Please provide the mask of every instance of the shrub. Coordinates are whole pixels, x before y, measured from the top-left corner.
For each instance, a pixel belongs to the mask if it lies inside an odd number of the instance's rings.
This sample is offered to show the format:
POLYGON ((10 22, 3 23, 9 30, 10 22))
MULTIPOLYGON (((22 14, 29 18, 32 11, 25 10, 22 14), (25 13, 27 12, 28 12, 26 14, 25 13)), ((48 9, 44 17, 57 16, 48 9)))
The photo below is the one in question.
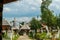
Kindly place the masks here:
POLYGON ((43 33, 37 33, 36 36, 37 39, 45 39, 46 37, 46 33, 45 32, 43 33))
POLYGON ((31 31, 29 34, 30 39, 31 38, 33 38, 33 33, 31 31))

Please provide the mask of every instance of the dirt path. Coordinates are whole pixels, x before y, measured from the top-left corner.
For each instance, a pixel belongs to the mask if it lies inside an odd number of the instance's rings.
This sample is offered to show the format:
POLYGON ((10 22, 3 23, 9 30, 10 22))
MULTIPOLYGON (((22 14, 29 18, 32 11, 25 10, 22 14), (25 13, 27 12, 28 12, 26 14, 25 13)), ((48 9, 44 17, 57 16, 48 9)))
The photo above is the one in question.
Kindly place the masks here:
POLYGON ((28 36, 28 34, 27 36, 25 32, 24 35, 19 37, 17 40, 31 40, 28 36))
POLYGON ((30 38, 26 35, 22 35, 24 36, 20 36, 17 40, 30 40, 32 39, 28 39, 30 38))

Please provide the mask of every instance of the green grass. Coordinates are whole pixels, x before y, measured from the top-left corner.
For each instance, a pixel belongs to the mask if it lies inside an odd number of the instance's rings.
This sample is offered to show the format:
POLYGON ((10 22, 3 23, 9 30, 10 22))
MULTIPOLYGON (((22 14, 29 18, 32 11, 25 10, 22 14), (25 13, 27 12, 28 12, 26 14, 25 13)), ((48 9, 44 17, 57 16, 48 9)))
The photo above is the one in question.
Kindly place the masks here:
POLYGON ((19 36, 17 33, 14 37, 14 38, 11 39, 16 40, 17 40, 19 36), (16 37, 16 35, 17 35, 17 36, 16 37))
POLYGON ((5 34, 1 36, 6 39, 10 39, 7 35, 7 33, 3 33, 5 34))

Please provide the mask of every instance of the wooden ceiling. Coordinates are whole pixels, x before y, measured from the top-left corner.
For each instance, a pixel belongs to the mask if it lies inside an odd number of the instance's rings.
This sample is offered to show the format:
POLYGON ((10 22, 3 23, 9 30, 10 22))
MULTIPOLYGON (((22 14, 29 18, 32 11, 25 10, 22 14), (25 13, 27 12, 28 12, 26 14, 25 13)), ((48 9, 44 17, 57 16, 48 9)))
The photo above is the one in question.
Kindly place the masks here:
POLYGON ((4 4, 16 1, 18 0, 3 0, 3 4, 4 4))

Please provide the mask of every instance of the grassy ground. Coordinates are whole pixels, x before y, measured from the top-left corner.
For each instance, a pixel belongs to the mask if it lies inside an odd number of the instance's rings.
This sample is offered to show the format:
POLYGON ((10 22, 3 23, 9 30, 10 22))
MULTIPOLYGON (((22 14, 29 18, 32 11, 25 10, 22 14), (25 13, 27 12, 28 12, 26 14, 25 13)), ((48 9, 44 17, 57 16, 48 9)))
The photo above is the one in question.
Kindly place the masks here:
POLYGON ((13 40, 17 40, 19 36, 17 33, 16 35, 14 35, 13 39, 12 37, 13 40))
MULTIPOLYGON (((5 40, 10 40, 12 39, 8 37, 7 34, 8 33, 4 33, 4 35, 2 35, 2 39, 5 40)), ((12 38, 13 40, 17 40, 19 36, 18 34, 14 34, 14 37, 12 38)))
POLYGON ((2 40, 10 40, 10 39, 5 32, 3 36, 2 34, 2 40))

